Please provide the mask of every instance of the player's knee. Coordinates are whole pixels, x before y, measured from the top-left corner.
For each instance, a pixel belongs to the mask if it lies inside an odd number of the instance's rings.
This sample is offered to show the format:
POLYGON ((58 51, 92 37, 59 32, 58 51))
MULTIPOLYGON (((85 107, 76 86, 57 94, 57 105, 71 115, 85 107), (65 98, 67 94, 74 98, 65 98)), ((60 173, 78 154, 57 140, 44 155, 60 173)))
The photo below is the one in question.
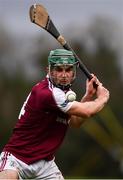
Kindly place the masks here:
POLYGON ((19 179, 18 174, 18 172, 13 170, 5 170, 1 172, 0 173, 0 179, 19 179))

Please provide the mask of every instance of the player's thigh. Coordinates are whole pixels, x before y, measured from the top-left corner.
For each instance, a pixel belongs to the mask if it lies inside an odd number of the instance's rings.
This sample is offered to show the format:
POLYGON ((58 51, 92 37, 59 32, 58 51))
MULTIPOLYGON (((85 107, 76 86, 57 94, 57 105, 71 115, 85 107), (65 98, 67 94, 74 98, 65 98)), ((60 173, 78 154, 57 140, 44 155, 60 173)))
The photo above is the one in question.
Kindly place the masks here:
POLYGON ((13 170, 4 170, 0 172, 0 179, 10 179, 8 180, 13 179, 19 179, 18 172, 13 170))
POLYGON ((36 162, 38 163, 33 164, 33 170, 34 168, 35 172, 37 172, 36 174, 36 178, 34 179, 38 179, 53 180, 64 180, 64 177, 63 177, 61 172, 58 167, 54 161, 54 159, 50 161, 47 161, 43 160, 36 162))

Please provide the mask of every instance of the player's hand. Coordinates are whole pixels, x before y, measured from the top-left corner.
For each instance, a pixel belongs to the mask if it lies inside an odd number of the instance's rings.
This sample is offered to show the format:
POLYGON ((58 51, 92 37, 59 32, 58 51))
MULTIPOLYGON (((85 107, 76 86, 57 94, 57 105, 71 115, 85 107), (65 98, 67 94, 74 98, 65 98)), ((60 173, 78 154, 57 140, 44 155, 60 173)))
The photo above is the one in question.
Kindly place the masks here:
POLYGON ((93 76, 91 80, 88 80, 87 78, 86 85, 86 96, 91 97, 93 97, 94 96, 96 92, 96 88, 94 88, 94 84, 95 82, 98 86, 99 79, 98 81, 97 77, 92 74, 92 76, 93 76))

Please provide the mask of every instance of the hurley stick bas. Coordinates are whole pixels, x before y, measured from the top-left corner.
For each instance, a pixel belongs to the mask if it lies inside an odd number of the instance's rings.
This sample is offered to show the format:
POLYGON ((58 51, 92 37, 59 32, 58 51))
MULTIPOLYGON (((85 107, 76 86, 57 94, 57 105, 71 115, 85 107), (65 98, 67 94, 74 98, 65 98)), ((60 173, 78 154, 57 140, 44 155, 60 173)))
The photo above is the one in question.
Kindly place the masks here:
POLYGON ((61 35, 52 21, 47 11, 42 5, 38 4, 35 4, 30 7, 30 11, 29 11, 31 22, 39 26, 44 29, 54 37, 62 46, 64 48, 67 50, 71 50, 73 53, 79 65, 79 67, 84 73, 89 80, 92 79, 92 75, 91 74, 87 68, 80 59, 71 47, 67 42, 63 36, 61 35))

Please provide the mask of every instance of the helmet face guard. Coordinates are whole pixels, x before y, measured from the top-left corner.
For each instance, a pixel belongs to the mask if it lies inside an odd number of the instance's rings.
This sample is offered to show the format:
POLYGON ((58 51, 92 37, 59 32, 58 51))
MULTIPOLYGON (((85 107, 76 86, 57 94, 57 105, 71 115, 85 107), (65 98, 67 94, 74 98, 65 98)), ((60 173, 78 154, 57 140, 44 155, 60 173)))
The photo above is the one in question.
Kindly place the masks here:
POLYGON ((54 85, 61 88, 62 89, 68 89, 71 85, 71 84, 74 80, 76 77, 76 71, 77 63, 75 58, 72 52, 73 51, 70 51, 62 49, 57 49, 55 50, 50 52, 50 54, 48 58, 49 69, 49 73, 50 79, 54 85), (51 72, 56 68, 61 66, 62 68, 65 67, 63 68, 70 67, 71 67, 73 71, 73 77, 70 83, 65 85, 61 84, 57 84, 57 82, 55 82, 53 76, 52 78, 52 74, 51 72))

